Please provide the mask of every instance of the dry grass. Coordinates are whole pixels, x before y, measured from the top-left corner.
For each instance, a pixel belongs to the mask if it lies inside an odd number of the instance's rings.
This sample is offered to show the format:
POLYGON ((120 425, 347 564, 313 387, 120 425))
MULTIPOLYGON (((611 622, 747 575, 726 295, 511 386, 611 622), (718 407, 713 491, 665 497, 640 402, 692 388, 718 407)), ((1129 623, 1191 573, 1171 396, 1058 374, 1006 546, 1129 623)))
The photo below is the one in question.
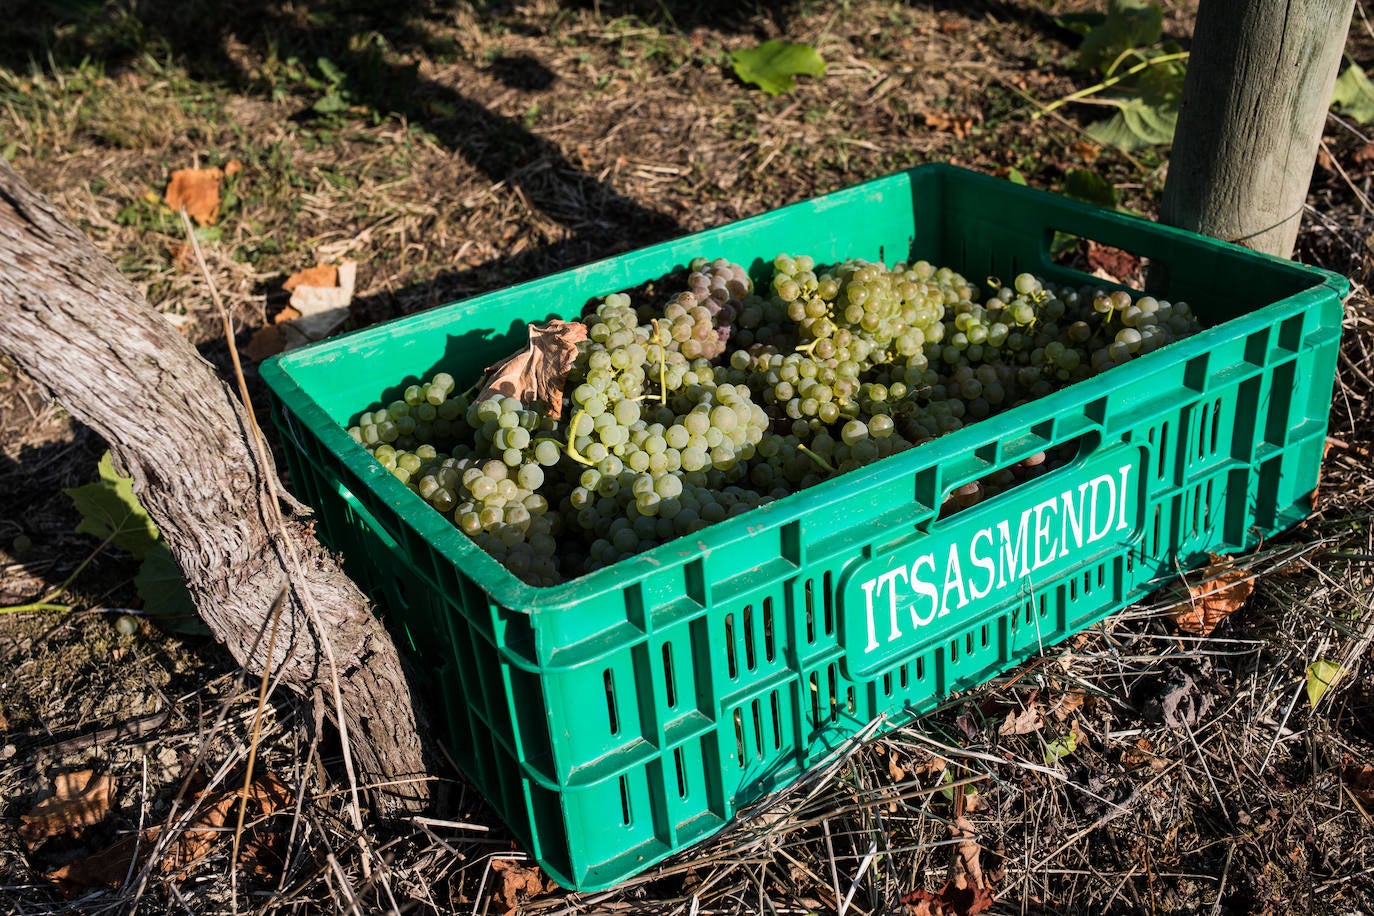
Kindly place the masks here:
MULTIPOLYGON (((1374 811, 1342 774, 1374 750, 1374 694, 1366 660, 1374 628, 1374 421, 1374 307, 1366 290, 1369 168, 1359 127, 1332 122, 1324 140, 1335 167, 1317 169, 1298 256, 1353 277, 1318 515, 1244 561, 1257 586, 1247 605, 1206 639, 1180 635, 1167 616, 1182 594, 1167 590, 881 740, 856 745, 720 835, 607 893, 568 894, 520 871, 523 854, 455 772, 443 774, 444 806, 425 818, 353 826, 339 747, 319 727, 319 700, 273 696, 258 736, 258 771, 276 774, 295 795, 248 826, 237 864, 227 835, 185 873, 139 864, 119 884, 60 893, 46 872, 158 824, 164 849, 199 823, 218 792, 242 782, 257 693, 212 643, 169 636, 147 621, 130 637, 110 623, 136 601, 128 559, 103 552, 77 582, 70 616, 0 615, 0 912, 367 912, 556 913, 915 912, 911 891, 941 886, 956 850, 948 827, 961 813, 974 827, 1001 913, 1346 913, 1374 911, 1374 811), (115 776, 114 816, 84 833, 27 849, 16 826, 57 773, 94 765, 115 776), (1339 661, 1348 673, 1312 708, 1305 694, 1306 667, 1318 658, 1339 661), (1189 682, 1196 716, 1166 721, 1160 699, 1189 682), (1001 734, 1007 715, 1042 709, 1044 725, 1024 734, 1001 734), (1075 732, 1074 751, 1047 765, 1049 743, 1075 732)), ((70 214, 164 312, 189 315, 185 330, 212 360, 223 361, 206 284, 178 252, 181 231, 155 204, 172 168, 238 159, 246 165, 216 232, 201 239, 213 281, 245 334, 279 307, 281 278, 318 260, 358 257, 363 268, 354 324, 371 323, 686 231, 707 227, 934 158, 998 173, 1014 165, 1038 185, 1057 188, 1067 167, 1091 164, 1121 187, 1129 205, 1152 213, 1163 166, 1083 145, 1076 115, 1030 123, 1027 97, 1054 99, 1079 85, 1063 63, 1070 41, 1034 4, 987 2, 956 10, 919 3, 780 4, 761 11, 655 3, 556 4, 540 0, 503 8, 397 3, 380 18, 346 5, 248 4, 209 27, 180 6, 148 2, 81 29, 63 12, 0 26, 5 46, 52 50, 41 66, 0 55, 0 135, 15 166, 70 214), (728 80, 724 55, 761 37, 815 40, 832 66, 826 78, 772 100, 728 80), (310 108, 330 89, 320 57, 345 69, 347 111, 321 116, 310 108)), ((0 604, 15 604, 65 578, 91 551, 60 488, 89 480, 102 447, 6 365, 0 370, 0 604), (22 533, 34 543, 22 556, 11 544, 22 533)), ((1171 4, 1170 29, 1186 35, 1188 4, 1171 4)))

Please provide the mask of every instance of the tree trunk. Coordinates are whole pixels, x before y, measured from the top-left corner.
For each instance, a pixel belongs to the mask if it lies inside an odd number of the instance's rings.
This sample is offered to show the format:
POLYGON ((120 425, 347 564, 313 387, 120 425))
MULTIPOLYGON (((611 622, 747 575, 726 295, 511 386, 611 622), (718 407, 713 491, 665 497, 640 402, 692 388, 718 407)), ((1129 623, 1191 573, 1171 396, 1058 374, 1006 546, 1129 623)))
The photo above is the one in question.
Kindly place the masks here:
POLYGON ((386 785, 377 797, 384 809, 417 809, 428 800, 426 749, 420 737, 410 689, 396 649, 363 595, 314 537, 308 522, 274 504, 269 482, 276 480, 269 453, 251 444, 250 416, 209 364, 118 272, 113 264, 0 160, 0 351, 110 445, 115 462, 133 476, 135 491, 185 573, 192 597, 209 628, 247 670, 259 676, 267 664, 296 692, 318 686, 331 698, 336 676, 343 721, 360 782, 386 785), (286 587, 272 659, 266 659, 268 617, 286 587))
POLYGON ((1161 209, 1162 221, 1284 257, 1291 255, 1355 0, 1201 0, 1161 209))

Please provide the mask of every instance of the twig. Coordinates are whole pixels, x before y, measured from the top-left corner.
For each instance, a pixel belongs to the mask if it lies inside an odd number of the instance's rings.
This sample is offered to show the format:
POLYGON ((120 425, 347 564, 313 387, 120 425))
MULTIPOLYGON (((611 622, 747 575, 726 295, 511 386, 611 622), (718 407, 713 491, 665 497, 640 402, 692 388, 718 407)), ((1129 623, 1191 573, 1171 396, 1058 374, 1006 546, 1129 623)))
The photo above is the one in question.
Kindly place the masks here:
POLYGON ((876 855, 877 851, 877 840, 871 841, 869 849, 862 861, 838 910, 838 916, 845 916, 855 893, 859 885, 876 855))

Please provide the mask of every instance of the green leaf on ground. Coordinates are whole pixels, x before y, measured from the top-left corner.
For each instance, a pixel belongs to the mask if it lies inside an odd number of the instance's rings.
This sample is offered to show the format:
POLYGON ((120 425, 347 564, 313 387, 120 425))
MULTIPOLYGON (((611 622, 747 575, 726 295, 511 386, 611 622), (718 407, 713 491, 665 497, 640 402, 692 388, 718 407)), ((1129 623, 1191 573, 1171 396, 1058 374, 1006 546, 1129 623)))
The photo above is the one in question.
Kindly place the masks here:
POLYGON ((1338 680, 1345 670, 1339 663, 1319 659, 1308 666, 1306 673, 1306 690, 1311 706, 1315 708, 1327 690, 1338 680))
POLYGON ((1087 31, 1079 50, 1079 64, 1082 69, 1096 72, 1104 76, 1110 75, 1108 69, 1126 52, 1151 46, 1161 39, 1163 32, 1163 8, 1156 0, 1109 0, 1105 16, 1100 23, 1087 31))
POLYGON ((315 102, 312 108, 318 114, 333 114, 347 111, 350 106, 348 101, 338 93, 331 91, 315 102))
POLYGON ((1052 741, 1046 746, 1045 759, 1047 765, 1053 765, 1061 759, 1073 753, 1077 747, 1078 733, 1074 730, 1069 733, 1052 741))
POLYGON ((99 478, 96 482, 65 490, 82 516, 75 531, 92 535, 103 540, 108 539, 137 558, 142 560, 158 542, 159 534, 157 527, 134 495, 131 478, 119 475, 114 469, 110 455, 107 451, 98 463, 99 478))
POLYGON ((1079 13, 1067 13, 1054 18, 1055 24, 1080 36, 1086 36, 1091 33, 1093 29, 1101 26, 1106 20, 1106 16, 1099 12, 1083 12, 1079 13))
POLYGON ((1337 113, 1363 124, 1374 122, 1374 85, 1360 66, 1352 62, 1336 80, 1332 100, 1332 107, 1337 113))
POLYGON ((1114 186, 1098 173, 1086 168, 1071 169, 1065 174, 1064 187, 1065 195, 1114 210, 1119 204, 1114 186))
POLYGON ((1020 170, 1013 166, 1009 170, 1007 177, 1012 183, 1023 186, 1027 186, 1027 181, 1024 175, 1020 170))
POLYGON ((200 618, 186 584, 184 574, 166 546, 159 543, 149 550, 134 580, 136 588, 144 603, 144 611, 165 630, 190 635, 210 635, 210 630, 200 618))
POLYGON ((1176 100, 1162 103, 1152 103, 1143 98, 1132 98, 1117 101, 1118 112, 1110 118, 1089 126, 1086 131, 1094 140, 1130 153, 1155 145, 1171 144, 1178 117, 1178 104, 1176 100))
POLYGON ((732 53, 731 60, 735 74, 744 82, 757 86, 770 95, 776 95, 792 90, 795 85, 794 76, 800 74, 818 78, 824 75, 826 68, 824 60, 812 45, 771 40, 751 49, 744 49, 732 53))

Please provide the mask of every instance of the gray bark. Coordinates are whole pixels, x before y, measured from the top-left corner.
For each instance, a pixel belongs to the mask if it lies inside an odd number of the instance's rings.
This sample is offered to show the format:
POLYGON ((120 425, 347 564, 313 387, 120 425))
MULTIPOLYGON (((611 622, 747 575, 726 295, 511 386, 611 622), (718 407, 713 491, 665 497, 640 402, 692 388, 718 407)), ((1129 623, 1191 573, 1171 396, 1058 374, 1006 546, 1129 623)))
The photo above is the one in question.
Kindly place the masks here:
POLYGON ((331 698, 334 680, 321 640, 328 639, 336 665, 343 717, 361 783, 392 783, 375 796, 384 809, 421 807, 427 799, 426 756, 409 687, 397 650, 364 596, 313 536, 308 520, 274 504, 268 484, 276 475, 269 453, 251 447, 248 413, 207 361, 120 275, 112 263, 6 164, 0 160, 0 350, 79 420, 105 439, 117 464, 133 476, 135 492, 185 573, 193 599, 213 633, 251 674, 260 675, 268 661, 266 627, 274 602, 287 586, 271 667, 288 687, 304 694, 316 686, 331 698))
POLYGON ((1291 255, 1354 4, 1353 0, 1201 0, 1161 210, 1162 221, 1283 257, 1291 255))

